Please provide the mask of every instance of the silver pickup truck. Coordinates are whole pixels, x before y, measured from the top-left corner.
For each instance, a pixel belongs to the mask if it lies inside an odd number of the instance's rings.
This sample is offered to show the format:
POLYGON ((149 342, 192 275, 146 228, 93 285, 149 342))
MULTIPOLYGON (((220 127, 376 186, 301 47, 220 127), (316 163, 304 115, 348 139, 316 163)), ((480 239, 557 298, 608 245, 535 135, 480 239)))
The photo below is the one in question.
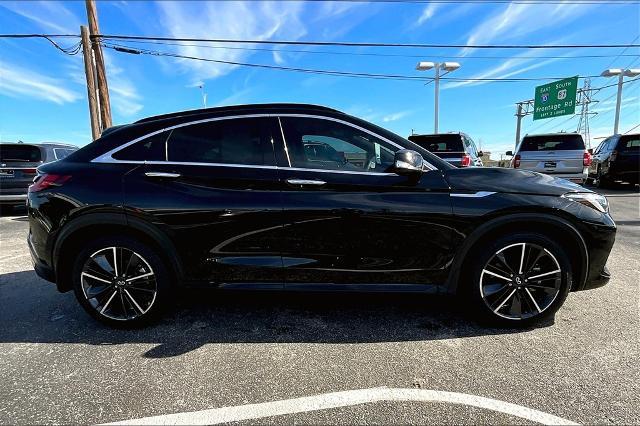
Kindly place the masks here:
POLYGON ((576 133, 555 133, 551 134, 525 135, 515 152, 508 151, 506 155, 513 155, 510 167, 540 172, 567 179, 581 184, 585 183, 588 177, 588 168, 592 160, 591 155, 585 148, 585 144, 581 135, 576 133))

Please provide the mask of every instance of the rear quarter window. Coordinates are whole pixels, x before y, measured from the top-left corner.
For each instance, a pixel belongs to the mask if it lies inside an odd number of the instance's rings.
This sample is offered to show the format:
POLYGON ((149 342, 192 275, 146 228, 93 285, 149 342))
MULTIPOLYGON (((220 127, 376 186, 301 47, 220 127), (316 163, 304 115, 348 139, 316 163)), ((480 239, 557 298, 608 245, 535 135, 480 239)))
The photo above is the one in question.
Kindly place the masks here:
POLYGON ((118 151, 111 156, 116 160, 129 161, 167 161, 166 157, 167 149, 166 145, 171 131, 165 131, 144 139, 118 151))
POLYGON ((548 135, 543 136, 524 137, 519 151, 545 151, 568 150, 584 150, 585 146, 582 137, 579 135, 548 135))
POLYGON ((640 151, 640 135, 630 135, 628 136, 621 136, 617 146, 618 151, 640 151))
POLYGON ((41 149, 37 146, 32 145, 12 144, 0 144, 0 162, 41 162, 43 158, 41 149))
POLYGON ((75 149, 63 148, 53 148, 53 151, 55 160, 59 160, 64 158, 66 157, 75 151, 75 149))

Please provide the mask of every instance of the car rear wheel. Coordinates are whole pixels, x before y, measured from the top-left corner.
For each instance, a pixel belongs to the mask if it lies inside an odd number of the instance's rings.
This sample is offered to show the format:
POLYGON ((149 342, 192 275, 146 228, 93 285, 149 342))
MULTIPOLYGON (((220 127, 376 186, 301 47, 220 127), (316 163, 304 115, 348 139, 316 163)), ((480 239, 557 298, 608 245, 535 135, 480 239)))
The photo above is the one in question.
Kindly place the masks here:
POLYGON ((598 168, 596 176, 594 183, 597 188, 606 188, 610 186, 611 184, 610 180, 604 175, 603 176, 602 172, 600 168, 598 168))
POLYGON ((564 302, 571 286, 571 267, 568 257, 562 247, 544 235, 524 233, 500 238, 478 255, 472 267, 472 281, 469 293, 473 307, 481 318, 496 324, 514 326, 526 326, 535 324, 552 317, 564 302))
POLYGON ((161 258, 149 247, 127 236, 96 240, 88 244, 76 259, 73 270, 73 284, 76 297, 85 310, 94 318, 111 326, 122 327, 141 325, 155 319, 165 306, 170 286, 168 271, 161 258))

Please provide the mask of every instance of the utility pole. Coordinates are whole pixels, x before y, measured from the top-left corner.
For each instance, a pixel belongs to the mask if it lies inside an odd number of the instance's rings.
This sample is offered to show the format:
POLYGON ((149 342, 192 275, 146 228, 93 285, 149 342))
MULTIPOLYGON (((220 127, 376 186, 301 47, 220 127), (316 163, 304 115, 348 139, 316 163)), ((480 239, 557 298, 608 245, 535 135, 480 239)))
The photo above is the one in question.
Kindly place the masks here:
POLYGON ((92 46, 95 62, 100 110, 101 124, 101 131, 112 126, 111 112, 109 94, 103 54, 99 40, 95 37, 99 36, 99 30, 96 5, 94 0, 86 0, 86 5, 88 21, 89 25, 90 37, 92 37, 92 46))
POLYGON ((434 107, 434 133, 438 135, 439 129, 439 97, 440 75, 440 64, 436 63, 435 70, 435 91, 434 102, 435 100, 434 107))
POLYGON ((96 97, 96 88, 94 71, 94 65, 88 28, 85 26, 80 26, 86 79, 90 118, 92 137, 95 140, 100 137, 101 131, 99 114, 98 109, 98 101, 96 97))

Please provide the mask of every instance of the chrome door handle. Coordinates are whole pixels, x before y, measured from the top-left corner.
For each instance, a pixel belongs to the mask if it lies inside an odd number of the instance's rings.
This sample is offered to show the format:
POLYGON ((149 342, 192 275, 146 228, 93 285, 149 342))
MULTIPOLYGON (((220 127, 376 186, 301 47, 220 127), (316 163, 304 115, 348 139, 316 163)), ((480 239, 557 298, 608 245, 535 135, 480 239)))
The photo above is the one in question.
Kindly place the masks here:
POLYGON ((289 184, 293 185, 314 186, 321 186, 326 184, 326 182, 321 180, 298 179, 288 179, 285 181, 289 184))
POLYGON ((145 176, 149 177, 164 178, 173 179, 178 178, 182 175, 177 173, 157 172, 147 172, 146 171, 145 176))

